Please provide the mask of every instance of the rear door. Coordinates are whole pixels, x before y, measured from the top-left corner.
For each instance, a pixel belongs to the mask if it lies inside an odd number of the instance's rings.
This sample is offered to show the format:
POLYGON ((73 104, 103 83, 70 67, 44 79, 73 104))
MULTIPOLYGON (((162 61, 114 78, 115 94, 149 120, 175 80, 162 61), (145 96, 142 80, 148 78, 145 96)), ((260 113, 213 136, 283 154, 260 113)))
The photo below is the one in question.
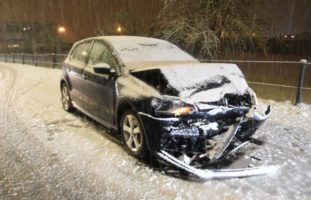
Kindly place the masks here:
POLYGON ((92 41, 88 41, 86 42, 80 43, 74 48, 69 57, 69 62, 66 63, 66 67, 67 73, 68 74, 71 86, 70 94, 72 99, 77 106, 81 108, 85 108, 84 104, 85 100, 83 92, 83 69, 84 69, 86 65, 86 61, 91 44, 92 41))
POLYGON ((108 123, 112 125, 114 121, 114 112, 115 92, 116 88, 115 87, 116 76, 111 74, 99 74, 94 72, 94 65, 99 66, 102 64, 107 64, 111 67, 117 71, 117 65, 115 60, 110 50, 103 41, 98 40, 98 41, 95 40, 93 44, 91 49, 90 54, 87 65, 84 70, 84 76, 86 79, 85 83, 84 92, 87 96, 89 100, 87 102, 87 109, 91 114, 108 123))

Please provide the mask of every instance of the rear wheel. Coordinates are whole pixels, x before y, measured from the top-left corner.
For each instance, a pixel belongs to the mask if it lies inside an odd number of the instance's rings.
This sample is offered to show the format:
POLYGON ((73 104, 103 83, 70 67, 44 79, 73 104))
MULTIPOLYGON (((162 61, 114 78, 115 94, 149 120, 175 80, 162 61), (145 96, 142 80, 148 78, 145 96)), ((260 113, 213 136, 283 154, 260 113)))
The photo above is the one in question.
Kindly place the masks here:
POLYGON ((123 115, 120 122, 121 133, 122 135, 123 141, 128 152, 135 157, 139 158, 143 158, 145 156, 146 152, 146 147, 145 136, 143 130, 142 125, 136 114, 132 111, 128 111, 123 114, 123 115))
POLYGON ((69 90, 66 84, 64 84, 66 83, 62 84, 61 89, 61 96, 63 108, 68 112, 72 112, 74 109, 70 95, 69 90))

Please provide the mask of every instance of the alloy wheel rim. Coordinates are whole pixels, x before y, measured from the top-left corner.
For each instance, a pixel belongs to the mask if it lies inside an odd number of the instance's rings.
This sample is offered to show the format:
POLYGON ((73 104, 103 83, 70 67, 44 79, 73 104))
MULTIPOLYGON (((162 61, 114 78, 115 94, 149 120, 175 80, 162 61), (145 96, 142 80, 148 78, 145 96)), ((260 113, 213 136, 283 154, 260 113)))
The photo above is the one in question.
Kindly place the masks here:
POLYGON ((128 115, 124 118, 123 125, 123 132, 126 145, 130 148, 131 151, 136 152, 140 150, 142 146, 143 138, 142 132, 137 118, 133 115, 128 115))
POLYGON ((69 106, 69 102, 70 100, 67 88, 68 87, 64 86, 62 92, 62 102, 65 109, 66 110, 68 110, 69 106))

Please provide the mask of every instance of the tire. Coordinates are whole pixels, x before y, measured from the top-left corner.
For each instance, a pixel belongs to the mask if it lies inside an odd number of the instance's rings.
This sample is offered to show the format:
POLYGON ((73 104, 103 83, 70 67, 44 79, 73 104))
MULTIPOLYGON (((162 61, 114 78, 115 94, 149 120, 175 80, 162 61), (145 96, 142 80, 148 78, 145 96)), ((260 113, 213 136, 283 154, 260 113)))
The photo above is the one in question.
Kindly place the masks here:
POLYGON ((145 135, 144 132, 142 125, 136 113, 131 110, 127 110, 129 111, 124 112, 120 121, 120 130, 122 138, 125 148, 128 152, 128 153, 137 158, 141 159, 145 157, 147 152, 145 135))
POLYGON ((69 91, 69 90, 66 84, 64 82, 61 86, 61 97, 62 105, 65 111, 70 112, 72 112, 74 110, 74 106, 73 106, 69 91))

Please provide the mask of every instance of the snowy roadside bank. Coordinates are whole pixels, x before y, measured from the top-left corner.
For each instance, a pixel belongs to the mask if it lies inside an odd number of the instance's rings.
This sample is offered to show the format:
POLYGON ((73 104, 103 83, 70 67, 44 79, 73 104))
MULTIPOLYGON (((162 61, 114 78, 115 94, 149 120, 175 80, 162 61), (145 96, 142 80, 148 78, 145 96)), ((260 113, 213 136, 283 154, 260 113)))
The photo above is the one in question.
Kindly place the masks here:
POLYGON ((311 110, 310 105, 294 106, 289 103, 280 103, 262 99, 263 104, 271 104, 273 112, 269 120, 256 135, 257 139, 263 141, 262 146, 250 145, 251 151, 242 156, 234 165, 257 164, 261 165, 276 164, 281 165, 280 173, 267 177, 258 177, 220 181, 211 181, 200 183, 174 178, 154 170, 152 166, 147 166, 129 156, 118 143, 107 134, 105 129, 82 115, 78 114, 68 114, 61 108, 59 86, 60 70, 37 67, 27 65, 0 63, 0 132, 2 140, 0 142, 0 198, 24 197, 37 199, 43 197, 47 199, 68 198, 78 198, 97 199, 101 198, 116 199, 161 199, 165 198, 178 199, 200 199, 208 197, 212 199, 309 199, 311 192, 308 187, 311 183, 311 175, 310 171, 311 161, 311 125, 311 110))

